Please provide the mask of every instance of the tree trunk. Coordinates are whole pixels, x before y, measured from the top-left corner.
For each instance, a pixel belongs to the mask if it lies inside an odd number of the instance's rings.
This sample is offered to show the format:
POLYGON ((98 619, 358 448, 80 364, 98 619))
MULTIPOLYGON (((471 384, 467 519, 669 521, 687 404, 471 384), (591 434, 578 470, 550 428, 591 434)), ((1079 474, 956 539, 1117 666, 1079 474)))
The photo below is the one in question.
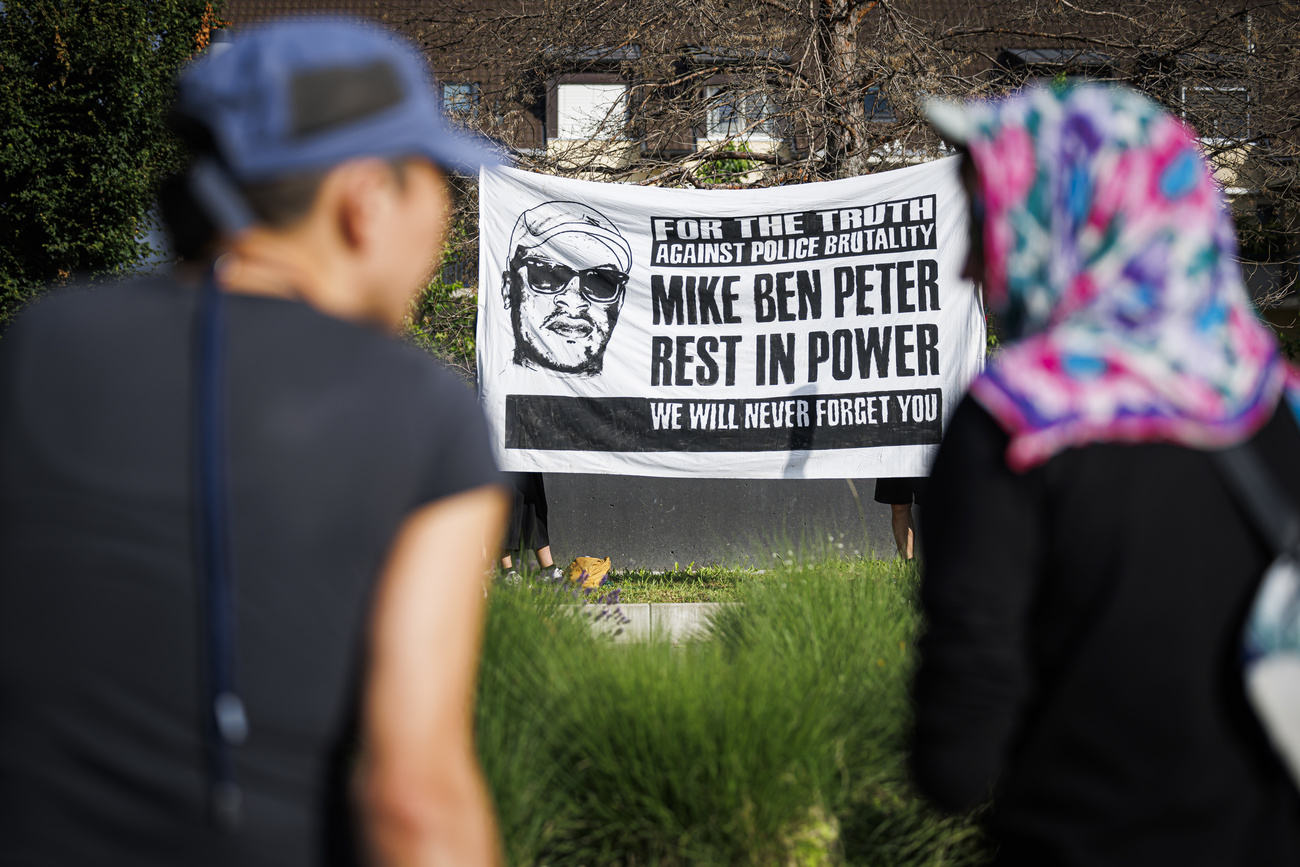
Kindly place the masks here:
POLYGON ((813 0, 813 22, 821 79, 822 120, 824 124, 826 155, 824 175, 834 178, 852 177, 867 173, 866 153, 863 148, 865 119, 865 96, 858 84, 857 50, 859 10, 860 3, 855 0, 813 0))

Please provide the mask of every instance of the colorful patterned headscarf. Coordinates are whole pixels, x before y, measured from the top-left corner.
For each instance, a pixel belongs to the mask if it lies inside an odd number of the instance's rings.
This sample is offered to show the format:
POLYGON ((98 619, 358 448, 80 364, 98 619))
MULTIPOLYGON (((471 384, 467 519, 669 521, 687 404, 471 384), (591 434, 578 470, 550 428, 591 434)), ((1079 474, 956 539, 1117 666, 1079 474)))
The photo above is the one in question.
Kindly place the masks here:
POLYGON ((986 291, 989 305, 1008 330, 1008 345, 972 386, 972 394, 1012 436, 1006 462, 1017 472, 1039 465, 1064 448, 1096 442, 1170 442, 1196 448, 1219 448, 1248 438, 1271 416, 1289 375, 1270 332, 1254 315, 1243 286, 1231 218, 1190 129, 1148 99, 1129 89, 1089 84, 1030 88, 1002 101, 930 107, 931 120, 945 137, 965 143, 979 175, 985 222, 986 291))

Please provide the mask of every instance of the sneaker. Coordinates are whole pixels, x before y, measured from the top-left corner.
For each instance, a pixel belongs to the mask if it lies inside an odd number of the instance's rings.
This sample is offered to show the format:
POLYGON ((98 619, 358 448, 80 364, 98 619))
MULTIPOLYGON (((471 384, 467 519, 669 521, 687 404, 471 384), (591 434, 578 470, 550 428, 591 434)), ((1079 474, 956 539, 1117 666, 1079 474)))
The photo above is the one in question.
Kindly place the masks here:
POLYGON ((551 567, 543 567, 541 574, 544 579, 556 582, 562 579, 564 575, 563 570, 556 565, 551 567))
POLYGON ((521 575, 515 569, 509 569, 502 577, 503 582, 508 585, 515 586, 519 585, 522 580, 521 575))

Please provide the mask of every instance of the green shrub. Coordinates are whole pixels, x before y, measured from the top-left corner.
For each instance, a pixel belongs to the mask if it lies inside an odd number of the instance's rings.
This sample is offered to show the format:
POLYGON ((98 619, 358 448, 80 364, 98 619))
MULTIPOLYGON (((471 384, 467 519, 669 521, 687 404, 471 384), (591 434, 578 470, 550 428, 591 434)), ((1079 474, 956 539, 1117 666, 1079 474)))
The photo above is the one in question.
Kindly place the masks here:
POLYGON ((407 339, 440 360, 467 380, 474 380, 476 368, 476 342, 477 292, 460 281, 449 277, 455 266, 473 255, 466 221, 462 218, 453 222, 436 265, 434 276, 413 300, 405 332, 407 339))
MULTIPOLYGON (((734 184, 739 182, 745 175, 759 167, 760 164, 752 160, 727 156, 713 156, 704 162, 695 173, 700 180, 715 184, 734 184)), ((728 142, 721 147, 722 153, 735 153, 748 151, 747 145, 742 149, 737 147, 736 143, 728 142)))
POLYGON ((113 274, 134 269, 149 255, 146 215, 162 176, 181 167, 183 157, 179 143, 163 123, 172 100, 172 76, 206 44, 223 5, 221 0, 11 0, 0 5, 0 330, 45 284, 65 282, 75 275, 113 274))
POLYGON ((511 864, 827 864, 950 865, 978 863, 985 853, 972 824, 935 815, 907 789, 903 765, 909 716, 907 690, 917 616, 913 602, 916 574, 907 564, 860 560, 781 570, 745 582, 742 605, 726 609, 714 621, 716 639, 674 648, 664 640, 617 646, 594 634, 554 592, 500 587, 491 602, 478 709, 478 743, 500 815, 511 864))
POLYGON ((457 282, 447 283, 435 277, 414 299, 406 333, 408 339, 468 379, 472 379, 476 368, 475 357, 476 347, 475 336, 477 301, 476 293, 457 282))

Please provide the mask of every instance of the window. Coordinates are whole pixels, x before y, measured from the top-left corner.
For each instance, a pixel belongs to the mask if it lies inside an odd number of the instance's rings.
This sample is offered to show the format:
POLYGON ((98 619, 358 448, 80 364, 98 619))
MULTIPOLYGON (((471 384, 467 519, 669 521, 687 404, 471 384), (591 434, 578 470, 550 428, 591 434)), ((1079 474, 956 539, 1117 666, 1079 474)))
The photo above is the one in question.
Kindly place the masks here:
POLYGON ((775 123, 768 94, 760 92, 744 93, 725 87, 708 87, 706 91, 708 110, 706 136, 710 139, 724 139, 736 137, 758 140, 771 139, 775 133, 775 123))
POLYGON ((868 121, 887 123, 896 121, 896 117, 891 105, 880 91, 879 86, 873 86, 868 89, 865 99, 865 116, 868 121))
POLYGON ((739 92, 726 87, 711 87, 706 88, 706 102, 708 109, 706 125, 706 135, 707 139, 720 140, 737 137, 753 140, 767 140, 775 137, 776 125, 771 103, 765 92, 739 92))
POLYGON ((557 137, 561 140, 578 140, 611 139, 622 137, 627 113, 627 87, 623 84, 559 84, 558 90, 557 108, 558 112, 557 137))
POLYGON ((442 102, 444 114, 454 119, 463 120, 471 119, 476 116, 479 100, 479 84, 471 82, 443 82, 442 87, 442 102))
POLYGON ((1005 85, 1019 87, 1037 80, 1056 79, 1061 76, 1105 79, 1114 77, 1113 58, 1108 55, 1079 48, 1042 48, 1038 49, 1004 49, 998 55, 995 62, 1000 71, 998 76, 1005 85))
POLYGON ((1250 120, 1251 102, 1249 89, 1229 81, 1219 81, 1200 85, 1186 85, 1182 87, 1183 117, 1197 129, 1203 139, 1219 142, 1244 142, 1250 138, 1250 120))

